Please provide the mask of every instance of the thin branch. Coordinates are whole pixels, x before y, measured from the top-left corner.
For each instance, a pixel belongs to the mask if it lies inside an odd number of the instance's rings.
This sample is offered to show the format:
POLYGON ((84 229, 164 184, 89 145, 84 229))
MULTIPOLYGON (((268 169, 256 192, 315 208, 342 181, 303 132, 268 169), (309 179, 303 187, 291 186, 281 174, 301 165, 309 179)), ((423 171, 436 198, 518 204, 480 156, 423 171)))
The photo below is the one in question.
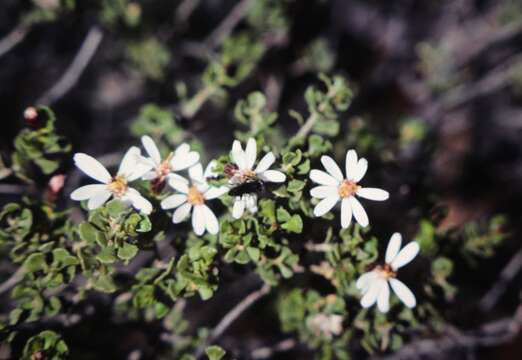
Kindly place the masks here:
POLYGON ((24 40, 30 28, 25 24, 21 24, 18 25, 10 32, 3 38, 0 41, 0 58, 24 40))
POLYGON ((522 248, 513 256, 505 267, 500 274, 499 279, 495 283, 493 287, 484 295, 479 304, 479 308, 484 312, 488 312, 495 307, 498 301, 505 292, 509 284, 516 276, 520 272, 522 268, 522 248))
POLYGON ((96 52, 103 38, 103 32, 99 27, 93 26, 89 31, 78 52, 73 61, 59 80, 54 86, 40 97, 36 102, 38 104, 49 105, 55 102, 61 98, 72 88, 76 85, 79 79, 96 52))
POLYGON ((205 41, 205 46, 208 50, 212 50, 217 47, 221 43, 224 38, 228 36, 239 22, 245 17, 254 1, 252 0, 242 0, 237 3, 227 16, 213 32, 209 35, 205 41))
POLYGON ((275 353, 279 352, 283 352, 291 350, 298 344, 296 340, 292 338, 286 339, 279 342, 272 346, 268 347, 262 347, 254 350, 251 354, 251 359, 267 359, 272 357, 275 353))
POLYGON ((11 275, 11 277, 1 284, 0 285, 0 295, 8 291, 15 286, 23 279, 24 275, 24 269, 23 267, 19 267, 17 271, 11 275))
POLYGON ((201 357, 207 345, 211 344, 225 332, 229 327, 240 315, 261 298, 268 294, 270 290, 270 286, 266 284, 259 289, 251 293, 247 296, 226 314, 218 324, 212 331, 209 336, 207 340, 197 351, 195 355, 196 359, 201 357))

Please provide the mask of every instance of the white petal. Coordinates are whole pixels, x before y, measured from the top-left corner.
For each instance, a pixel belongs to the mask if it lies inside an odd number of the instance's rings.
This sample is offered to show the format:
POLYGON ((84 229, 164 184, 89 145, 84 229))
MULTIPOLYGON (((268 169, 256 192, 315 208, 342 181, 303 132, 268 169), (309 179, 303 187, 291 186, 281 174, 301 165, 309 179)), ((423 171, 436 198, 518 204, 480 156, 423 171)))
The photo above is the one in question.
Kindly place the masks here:
POLYGON ((255 170, 256 173, 262 173, 269 169, 275 161, 275 155, 271 152, 269 152, 261 159, 257 166, 255 170))
POLYGON ((391 264, 391 263, 397 255, 400 249, 402 241, 402 237, 401 234, 396 232, 391 237, 387 246, 385 257, 385 261, 387 264, 391 264))
POLYGON ((322 216, 331 210, 336 204, 339 200, 339 196, 338 195, 336 196, 328 197, 324 199, 323 199, 315 206, 314 210, 314 214, 317 218, 318 217, 322 216))
POLYGON ((245 205, 249 212, 254 213, 256 213, 258 209, 257 206, 257 195, 255 194, 246 194, 242 197, 245 204, 245 205))
POLYGON ((83 172, 90 177, 102 183, 108 184, 112 179, 111 175, 103 165, 98 161, 92 157, 86 154, 82 153, 78 153, 74 155, 74 161, 76 166, 83 172))
POLYGON ((185 182, 175 177, 169 177, 168 184, 174 189, 182 193, 183 193, 187 194, 189 190, 188 184, 185 182))
POLYGON ((139 158, 137 162, 134 166, 134 168, 131 173, 127 175, 127 179, 130 183, 131 182, 140 178, 144 178, 145 174, 149 173, 152 167, 148 164, 143 162, 139 162, 139 158))
POLYGON ((201 164, 199 163, 189 168, 189 177, 194 181, 202 183, 206 183, 205 179, 203 175, 203 168, 201 164))
POLYGON ((247 143, 245 153, 245 158, 246 162, 245 164, 248 169, 252 169, 256 160, 257 154, 257 146, 256 142, 254 138, 250 138, 247 143))
POLYGON ((271 182, 278 183, 284 182, 286 179, 286 175, 283 173, 279 171, 275 170, 266 170, 266 171, 260 174, 261 179, 265 181, 271 182))
POLYGON ((88 210, 93 210, 99 207, 105 203, 111 196, 112 195, 110 191, 106 190, 105 191, 101 191, 97 193, 93 196, 89 198, 87 205, 88 210))
POLYGON ((361 188, 355 193, 359 196, 370 200, 379 201, 383 201, 388 199, 390 194, 386 191, 378 188, 361 188))
POLYGON ((350 180, 354 181, 357 171, 356 166, 357 168, 357 154, 354 149, 347 151, 345 164, 346 170, 346 178, 350 180))
POLYGON ((416 299, 414 295, 408 287, 403 283, 399 280, 394 278, 390 278, 389 280, 391 287, 395 293, 399 298, 407 307, 412 308, 416 306, 416 299))
POLYGON ((205 231, 205 226, 206 222, 205 213, 201 205, 195 205, 194 208, 192 215, 192 226, 194 231, 196 235, 201 236, 205 231))
POLYGON ((157 175, 156 171, 148 171, 142 176, 142 180, 150 181, 156 179, 158 177, 158 173, 157 175))
POLYGON ((351 222, 352 216, 352 206, 348 198, 343 198, 341 202, 341 224, 342 228, 348 228, 351 222))
POLYGON ((182 143, 175 149, 174 154, 188 154, 190 151, 190 145, 186 143, 182 143))
POLYGON ((367 216, 366 212, 361 204, 354 196, 351 196, 348 198, 351 204, 352 208, 353 216, 354 216, 356 221, 363 227, 364 227, 368 226, 369 222, 368 216, 367 216))
POLYGON ((70 196, 72 200, 80 201, 85 200, 94 196, 99 192, 103 191, 107 191, 107 185, 103 184, 92 184, 90 185, 86 185, 79 188, 78 188, 72 192, 70 196))
POLYGON ((210 161, 205 170, 203 176, 206 178, 212 178, 218 176, 218 175, 214 170, 217 163, 215 160, 211 160, 213 161, 210 161))
POLYGON ((176 181, 184 183, 188 185, 189 185, 189 181, 185 178, 184 177, 179 175, 175 173, 171 173, 167 175, 168 182, 169 181, 172 179, 176 181))
POLYGON ((136 190, 132 188, 129 188, 127 192, 126 196, 130 201, 131 202, 133 207, 138 210, 147 215, 151 213, 153 208, 151 203, 136 190))
POLYGON ((233 162, 237 165, 239 169, 245 169, 246 167, 246 157, 245 153, 242 148, 241 143, 237 140, 236 139, 233 143, 232 150, 230 156, 233 162))
POLYGON ((415 241, 407 244, 397 255, 390 264, 393 269, 396 270, 412 261, 414 257, 418 254, 419 250, 419 244, 415 241))
POLYGON ((121 161, 117 174, 120 176, 128 177, 135 171, 135 167, 138 162, 138 157, 140 156, 141 152, 139 148, 135 146, 133 146, 127 150, 121 161))
POLYGON ((364 177, 368 168, 368 163, 366 159, 362 158, 358 160, 355 171, 353 177, 353 181, 357 183, 358 182, 364 177))
POLYGON ((329 174, 333 177, 340 182, 344 180, 344 177, 341 170, 334 160, 330 157, 325 155, 321 157, 321 162, 329 174))
POLYGON ((336 186, 336 188, 339 184, 339 181, 338 181, 334 178, 325 172, 320 170, 312 169, 309 176, 312 181, 321 185, 336 186))
POLYGON ((338 194, 338 188, 333 186, 328 186, 322 185, 312 188, 310 191, 310 195, 313 197, 322 199, 323 198, 334 196, 338 194))
POLYGON ((173 214, 172 220, 174 224, 176 224, 182 222, 187 217, 190 212, 192 205, 188 203, 185 203, 176 209, 173 214))
POLYGON ((208 200, 214 199, 219 197, 223 195, 229 191, 229 190, 227 187, 223 186, 221 187, 212 187, 207 190, 204 194, 204 198, 208 200))
POLYGON ((386 280, 380 279, 375 279, 370 283, 368 284, 369 286, 367 291, 363 296, 360 302, 361 304, 364 308, 368 308, 370 307, 376 302, 381 289, 385 281, 386 280))
POLYGON ((205 226, 207 230, 210 234, 217 234, 219 231, 219 224, 217 218, 209 207, 203 204, 201 206, 205 215, 206 222, 205 226))
POLYGON ((358 289, 364 294, 368 290, 371 283, 375 280, 378 275, 375 271, 371 271, 363 274, 357 279, 356 284, 357 289, 358 289))
POLYGON ((141 141, 147 153, 150 157, 155 163, 155 165, 157 165, 161 163, 161 156, 159 151, 157 147, 152 138, 146 135, 141 137, 141 141))
POLYGON ((198 153, 194 151, 186 152, 180 152, 176 151, 170 162, 171 167, 173 171, 178 171, 186 169, 194 165, 199 161, 200 157, 198 153))
POLYGON ((175 208, 181 205, 186 202, 187 198, 187 195, 183 194, 174 194, 164 199, 161 203, 161 208, 165 210, 175 208))
POLYGON ((390 291, 389 286, 387 281, 384 281, 384 282, 378 295, 377 304, 379 310, 383 313, 384 313, 388 312, 389 308, 389 303, 390 291))
POLYGON ((237 219, 241 218, 244 212, 245 206, 245 201, 243 201, 241 197, 236 197, 234 202, 232 214, 235 219, 237 219))

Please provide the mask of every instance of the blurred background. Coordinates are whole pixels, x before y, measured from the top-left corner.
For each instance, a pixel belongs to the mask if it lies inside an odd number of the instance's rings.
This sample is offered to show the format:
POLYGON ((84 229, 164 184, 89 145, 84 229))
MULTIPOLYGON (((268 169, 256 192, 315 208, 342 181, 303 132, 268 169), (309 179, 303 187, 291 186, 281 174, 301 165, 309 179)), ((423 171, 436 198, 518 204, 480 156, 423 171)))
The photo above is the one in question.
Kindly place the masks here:
MULTIPOLYGON (((136 120, 146 116, 147 103, 171 113, 180 129, 204 145, 209 157, 227 152, 234 137, 234 104, 254 90, 264 92, 269 109, 279 113, 278 123, 283 134, 291 135, 299 128, 289 110, 307 113, 303 94, 309 84, 318 83, 317 73, 340 74, 348 78, 355 95, 352 105, 342 116, 340 138, 358 137, 357 143, 362 153, 378 150, 384 169, 381 181, 399 196, 373 212, 389 234, 395 223, 412 233, 410 221, 418 218, 418 200, 435 196, 447 215, 437 226, 447 228, 504 214, 510 221, 510 238, 496 256, 484 262, 476 276, 465 279, 476 294, 485 294, 507 264, 511 265, 506 293, 488 313, 491 319, 512 315, 517 306, 522 279, 518 274, 522 260, 511 257, 520 250, 522 203, 522 0, 239 0, 142 0, 2 0, 0 6, 0 149, 4 163, 8 163, 15 135, 27 124, 26 107, 47 104, 56 112, 58 132, 70 139, 74 151, 85 152, 109 161, 135 142, 136 120)), ((468 353, 478 358, 519 359, 522 353, 522 333, 518 333, 497 344, 474 344, 485 351, 468 353)), ((13 176, 0 182, 0 205, 20 197, 27 189, 13 176)), ((473 330, 478 319, 466 310, 466 304, 458 304, 449 312, 456 325, 473 330)), ((263 331, 248 337, 270 337, 270 325, 262 322, 263 331)), ((59 171, 67 174, 73 169, 69 160, 59 171)), ((235 334, 240 334, 252 319, 246 318, 235 334)), ((303 358, 307 354, 296 352, 286 358, 303 358)), ((455 351, 455 358, 465 358, 466 351, 455 351)), ((436 352, 424 356, 437 359, 436 352)), ((238 341, 231 332, 231 342, 238 341)))

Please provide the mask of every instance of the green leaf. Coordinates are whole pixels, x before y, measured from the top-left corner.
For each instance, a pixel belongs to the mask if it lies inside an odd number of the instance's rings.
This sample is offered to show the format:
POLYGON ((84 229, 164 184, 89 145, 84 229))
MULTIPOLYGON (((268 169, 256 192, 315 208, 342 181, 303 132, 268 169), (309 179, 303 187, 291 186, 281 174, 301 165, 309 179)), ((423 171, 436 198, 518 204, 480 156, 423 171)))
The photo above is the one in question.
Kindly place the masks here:
POLYGON ((23 265, 28 272, 35 272, 40 270, 44 270, 48 267, 47 266, 45 259, 45 255, 41 253, 35 253, 28 256, 23 265))
POLYGON ((258 248, 252 247, 247 247, 246 249, 248 254, 250 257, 254 262, 258 262, 258 261, 260 257, 260 251, 258 248))
POLYGON ((297 192, 302 191, 306 184, 304 181, 296 180, 292 180, 288 183, 287 190, 287 191, 292 192, 297 192))
POLYGON ((214 345, 207 347, 205 351, 209 359, 210 360, 218 360, 222 359, 225 355, 226 353, 221 347, 214 345))
POLYGON ((110 276, 106 274, 101 274, 100 276, 93 281, 93 286, 96 290, 107 293, 111 293, 115 291, 116 291, 116 286, 111 276, 110 276))
POLYGON ((293 215, 290 219, 281 225, 281 227, 289 232, 297 233, 301 233, 303 228, 303 223, 301 217, 298 215, 293 215))
POLYGON ((138 251, 138 247, 135 245, 127 243, 124 243, 124 245, 118 249, 118 250, 117 254, 120 259, 125 260, 129 260, 135 257, 138 251))

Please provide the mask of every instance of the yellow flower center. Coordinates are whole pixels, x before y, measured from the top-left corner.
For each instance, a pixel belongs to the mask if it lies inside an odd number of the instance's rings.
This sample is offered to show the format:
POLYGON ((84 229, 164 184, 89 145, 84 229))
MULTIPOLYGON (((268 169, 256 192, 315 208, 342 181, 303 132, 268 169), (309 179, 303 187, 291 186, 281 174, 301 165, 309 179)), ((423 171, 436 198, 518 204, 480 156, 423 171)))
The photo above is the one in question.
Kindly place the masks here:
POLYGON ((192 205, 200 205, 204 203, 204 198, 203 193, 202 193, 194 186, 192 186, 189 190, 187 196, 187 202, 192 205))
POLYGON ((338 188, 338 193, 341 198, 345 198, 351 196, 356 193, 356 192, 360 187, 355 182, 348 180, 344 180, 338 188))
POLYGON ((108 184, 109 191, 111 191, 115 197, 121 197, 126 193, 128 188, 127 181, 124 177, 120 176, 115 176, 117 177, 113 178, 112 182, 108 184))
POLYGON ((393 278, 396 276, 396 272, 394 271, 393 270, 389 264, 384 264, 384 266, 378 266, 376 269, 382 277, 386 279, 393 278))

